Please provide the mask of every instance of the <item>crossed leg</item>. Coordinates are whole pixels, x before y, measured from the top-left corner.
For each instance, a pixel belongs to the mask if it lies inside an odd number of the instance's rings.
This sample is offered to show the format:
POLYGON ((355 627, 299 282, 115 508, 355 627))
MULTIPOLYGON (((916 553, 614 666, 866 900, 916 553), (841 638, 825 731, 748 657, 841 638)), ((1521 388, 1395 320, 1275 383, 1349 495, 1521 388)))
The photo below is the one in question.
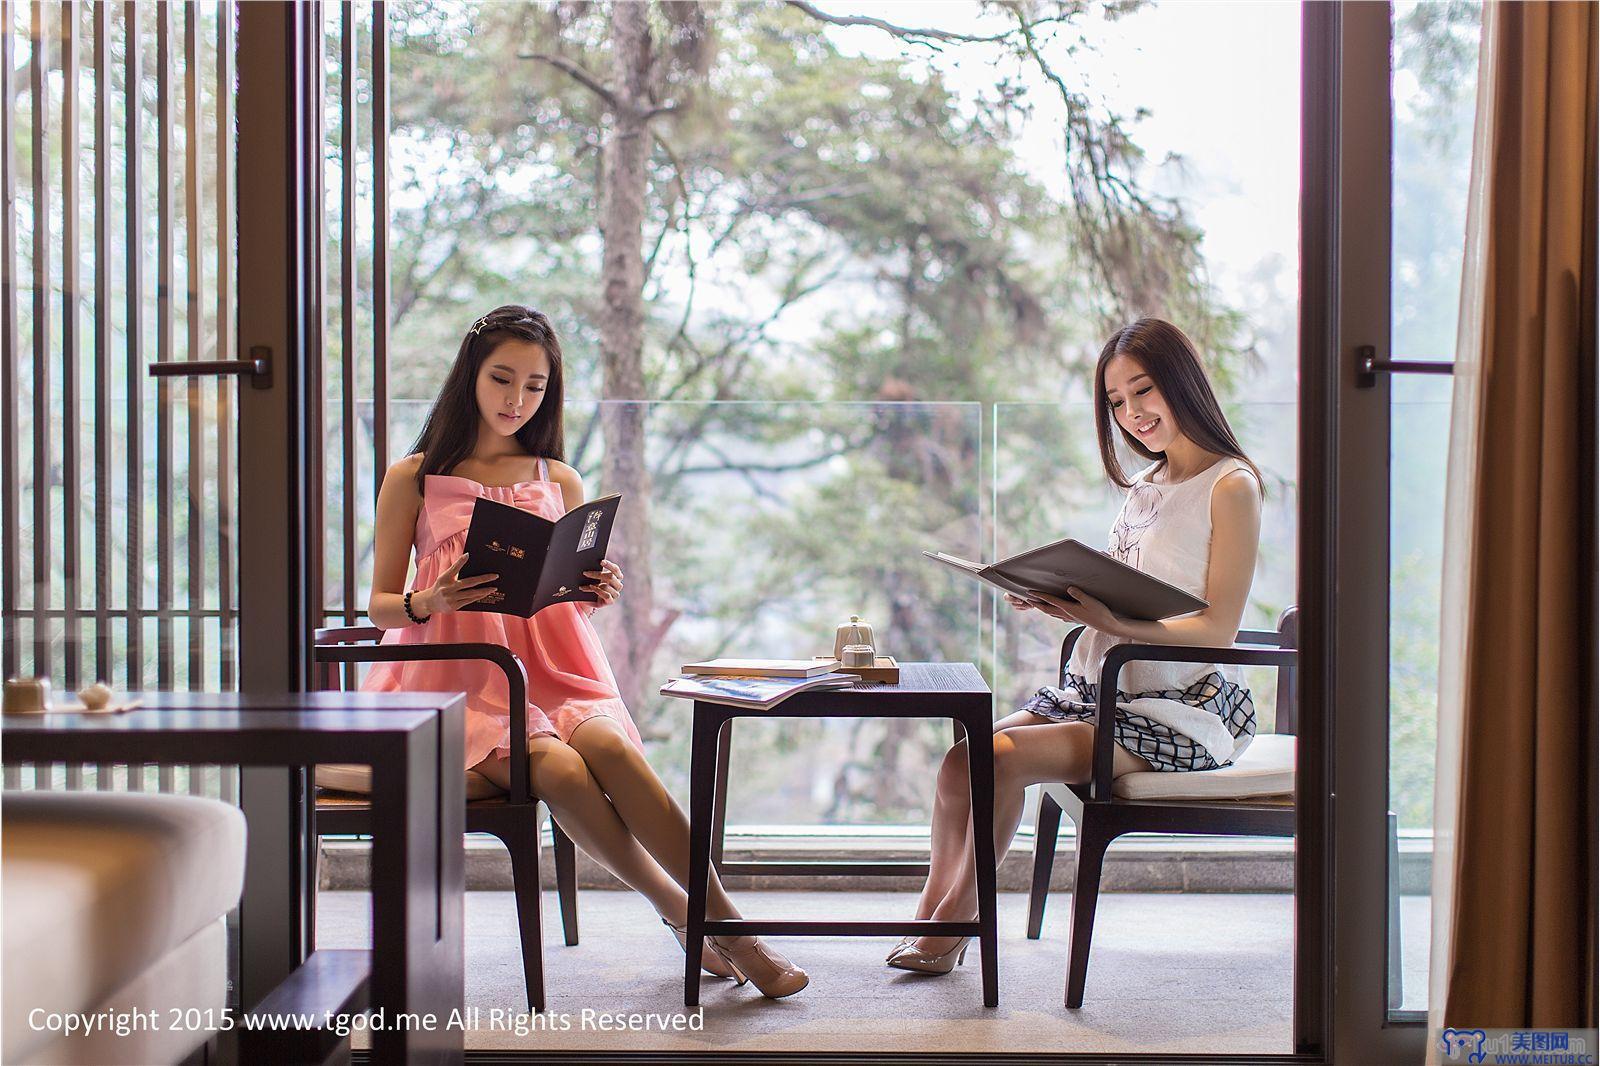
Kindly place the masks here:
MULTIPOLYGON (((938 771, 930 836, 930 871, 918 901, 915 916, 918 920, 930 918, 935 908, 950 890, 963 863, 970 863, 972 854, 970 829, 971 801, 967 762, 967 742, 963 740, 955 743, 947 752, 938 771)), ((994 731, 997 735, 1010 728, 1047 721, 1029 711, 1019 711, 995 723, 994 731)))
MULTIPOLYGON (((1056 722, 1023 710, 996 723, 994 742, 995 785, 994 838, 997 861, 1004 856, 1020 822, 1027 786, 1044 781, 1085 782, 1090 776, 1095 726, 1087 721, 1056 722)), ((930 872, 917 906, 916 917, 955 921, 970 920, 978 910, 966 744, 963 740, 948 750, 939 771, 931 839, 930 872)), ((1113 748, 1113 776, 1154 768, 1144 759, 1115 744, 1113 748)), ((953 938, 920 938, 917 947, 936 954, 951 949, 953 938)))

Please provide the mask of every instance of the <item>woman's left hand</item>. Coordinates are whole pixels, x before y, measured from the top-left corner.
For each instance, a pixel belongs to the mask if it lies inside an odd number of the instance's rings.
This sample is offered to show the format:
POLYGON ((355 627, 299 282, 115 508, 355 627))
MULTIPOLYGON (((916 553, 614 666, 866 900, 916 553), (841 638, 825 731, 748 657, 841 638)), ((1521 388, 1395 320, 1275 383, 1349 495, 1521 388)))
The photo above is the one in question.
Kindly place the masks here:
POLYGON ((1120 636, 1122 620, 1102 602, 1076 587, 1068 589, 1073 601, 1065 600, 1040 592, 1034 592, 1038 609, 1047 614, 1067 622, 1079 623, 1113 636, 1120 636))
POLYGON ((620 598, 623 586, 623 575, 620 567, 609 560, 602 560, 600 571, 586 571, 585 576, 597 579, 594 584, 582 586, 582 590, 594 593, 599 597, 599 602, 593 606, 597 609, 616 603, 620 598))

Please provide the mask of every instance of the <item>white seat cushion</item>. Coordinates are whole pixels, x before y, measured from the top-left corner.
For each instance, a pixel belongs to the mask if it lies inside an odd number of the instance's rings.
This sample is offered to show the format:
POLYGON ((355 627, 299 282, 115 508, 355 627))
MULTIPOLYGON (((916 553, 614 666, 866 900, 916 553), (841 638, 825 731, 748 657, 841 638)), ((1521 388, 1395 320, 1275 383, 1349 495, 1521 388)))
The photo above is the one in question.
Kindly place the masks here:
MULTIPOLYGON (((318 764, 315 769, 314 781, 318 786, 339 791, 363 794, 371 794, 372 772, 370 766, 362 764, 318 764)), ((506 794, 493 781, 477 771, 466 770, 466 799, 470 801, 490 798, 506 794)))
POLYGON ((1219 769, 1198 771, 1151 771, 1130 773, 1116 779, 1113 790, 1115 796, 1128 799, 1159 800, 1230 800, 1292 794, 1294 790, 1296 739, 1293 735, 1257 734, 1234 762, 1219 769))
POLYGON ((183 795, 85 792, 36 792, 7 790, 0 804, 3 832, 3 1060, 15 1062, 13 1039, 26 1043, 51 1034, 33 1032, 26 1022, 31 1009, 87 1011, 132 981, 177 947, 230 911, 238 903, 243 885, 246 825, 239 809, 213 799, 183 795))
POLYGON ((220 917, 183 942, 129 982, 89 1009, 89 1014, 107 1017, 154 1011, 160 1025, 156 1028, 128 1026, 136 1031, 120 1033, 114 1028, 99 1026, 92 1032, 65 1033, 26 1030, 26 1037, 42 1041, 29 1051, 12 1050, 13 1033, 7 1030, 5 1062, 22 1066, 57 1066, 66 1062, 79 1066, 121 1066, 128 1063, 181 1063, 209 1035, 205 1029, 171 1025, 173 1009, 198 1012, 193 1018, 203 1026, 208 1019, 221 1019, 227 1002, 227 943, 226 920, 220 917))

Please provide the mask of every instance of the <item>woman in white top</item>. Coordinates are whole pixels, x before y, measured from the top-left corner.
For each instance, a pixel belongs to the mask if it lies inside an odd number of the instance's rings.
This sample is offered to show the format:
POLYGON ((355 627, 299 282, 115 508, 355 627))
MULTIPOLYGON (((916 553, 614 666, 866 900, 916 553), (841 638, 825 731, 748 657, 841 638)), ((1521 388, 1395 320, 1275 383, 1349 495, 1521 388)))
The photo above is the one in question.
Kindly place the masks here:
MULTIPOLYGON (((1099 665, 1110 646, 1128 642, 1226 647, 1236 639, 1255 568, 1264 484, 1224 417, 1192 342, 1176 326, 1148 317, 1120 329, 1105 343, 1095 370, 1096 428, 1105 474, 1128 493, 1110 532, 1110 555, 1208 601, 1206 610, 1160 622, 1124 619, 1081 590, 1071 589, 1073 599, 1005 597, 1012 607, 1085 628, 1057 687, 1046 687, 995 726, 995 854, 1003 857, 1020 821, 1027 786, 1041 782, 1087 782, 1090 776, 1099 665), (1115 443, 1118 433, 1131 450, 1152 463, 1130 479, 1121 466, 1115 443)), ((1235 666, 1136 662, 1125 665, 1119 678, 1112 772, 1203 770, 1225 765, 1241 754, 1255 732, 1254 707, 1235 666)), ((917 907, 917 918, 967 922, 978 914, 965 743, 949 750, 939 771, 932 829, 930 872, 917 907)), ((964 955, 967 938, 926 937, 902 940, 887 960, 892 967, 947 974, 964 955)))

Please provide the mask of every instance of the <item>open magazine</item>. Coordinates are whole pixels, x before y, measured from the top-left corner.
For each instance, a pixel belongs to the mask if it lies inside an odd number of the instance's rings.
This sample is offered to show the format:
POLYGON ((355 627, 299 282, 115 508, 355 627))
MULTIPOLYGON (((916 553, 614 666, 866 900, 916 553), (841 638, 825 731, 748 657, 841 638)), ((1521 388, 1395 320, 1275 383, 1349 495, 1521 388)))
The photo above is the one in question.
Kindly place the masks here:
POLYGON ((717 658, 683 665, 681 672, 686 675, 736 677, 809 678, 837 671, 842 663, 836 659, 788 660, 783 659, 717 658))
POLYGON ((771 677, 724 677, 702 676, 673 678, 660 688, 661 694, 678 698, 725 704, 742 708, 769 709, 798 692, 849 687, 859 680, 854 674, 828 673, 809 678, 771 677))
POLYGON ((924 551, 924 555, 936 562, 1024 598, 1036 598, 1038 591, 1070 602, 1069 587, 1080 588, 1123 617, 1141 620, 1157 620, 1203 610, 1209 603, 1177 587, 1138 570, 1104 553, 1070 538, 1044 545, 987 565, 936 552, 924 551))

